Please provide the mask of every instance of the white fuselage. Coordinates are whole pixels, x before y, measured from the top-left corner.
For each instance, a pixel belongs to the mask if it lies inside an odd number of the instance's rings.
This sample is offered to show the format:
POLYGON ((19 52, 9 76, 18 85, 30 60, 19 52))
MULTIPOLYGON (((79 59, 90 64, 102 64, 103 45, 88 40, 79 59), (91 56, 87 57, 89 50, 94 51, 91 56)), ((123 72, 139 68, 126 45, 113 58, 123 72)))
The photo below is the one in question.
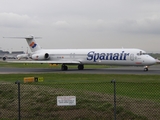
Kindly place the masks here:
POLYGON ((98 64, 117 65, 128 65, 139 66, 152 65, 156 63, 155 59, 148 55, 147 55, 145 51, 138 49, 42 49, 35 52, 34 53, 32 58, 33 60, 42 61, 48 61, 51 63, 56 63, 55 61, 60 61, 58 62, 57 63, 63 63, 63 61, 65 61, 64 64, 67 61, 72 61, 79 62, 79 64, 98 64), (47 55, 47 57, 43 57, 45 56, 46 53, 47 55))

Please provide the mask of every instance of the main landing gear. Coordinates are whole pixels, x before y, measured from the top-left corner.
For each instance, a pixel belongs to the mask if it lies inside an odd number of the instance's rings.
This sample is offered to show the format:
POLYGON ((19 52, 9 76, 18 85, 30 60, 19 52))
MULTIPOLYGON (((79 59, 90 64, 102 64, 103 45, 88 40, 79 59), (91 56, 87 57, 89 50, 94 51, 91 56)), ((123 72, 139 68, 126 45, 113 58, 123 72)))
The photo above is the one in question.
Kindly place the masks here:
POLYGON ((64 63, 63 65, 62 63, 61 70, 64 71, 68 70, 68 65, 67 67, 64 63))
POLYGON ((83 64, 79 64, 81 65, 78 65, 78 70, 83 70, 84 69, 84 65, 83 64))
POLYGON ((144 69, 144 71, 148 71, 148 66, 145 66, 144 69))
MULTIPOLYGON (((63 71, 67 71, 68 70, 68 66, 67 66, 64 64, 62 64, 61 69, 63 71)), ((84 69, 84 65, 83 64, 79 64, 78 66, 78 70, 83 70, 84 69)))

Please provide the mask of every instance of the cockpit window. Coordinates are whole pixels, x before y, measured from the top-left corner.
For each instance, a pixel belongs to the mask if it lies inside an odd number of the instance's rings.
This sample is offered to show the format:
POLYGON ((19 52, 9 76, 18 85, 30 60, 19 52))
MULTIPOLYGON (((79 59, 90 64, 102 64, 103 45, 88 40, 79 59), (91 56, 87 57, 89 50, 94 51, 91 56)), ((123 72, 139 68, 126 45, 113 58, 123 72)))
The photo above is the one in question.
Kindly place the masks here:
POLYGON ((142 53, 143 55, 147 55, 147 53, 142 53))
POLYGON ((138 56, 143 55, 147 55, 147 53, 140 51, 141 52, 137 53, 138 56))

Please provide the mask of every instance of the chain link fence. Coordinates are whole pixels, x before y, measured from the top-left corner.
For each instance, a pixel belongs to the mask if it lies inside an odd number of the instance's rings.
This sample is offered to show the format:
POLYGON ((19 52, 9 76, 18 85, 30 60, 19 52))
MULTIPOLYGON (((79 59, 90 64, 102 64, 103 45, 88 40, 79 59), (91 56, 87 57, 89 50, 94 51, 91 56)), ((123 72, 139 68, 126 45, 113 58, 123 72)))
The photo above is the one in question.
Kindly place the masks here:
POLYGON ((14 83, 8 83, 6 82, 0 83, 0 120, 18 120, 16 119, 28 120, 32 119, 37 120, 94 120, 115 120, 113 119, 122 120, 160 120, 160 84, 154 83, 135 83, 123 82, 125 83, 111 81, 114 83, 108 82, 81 83, 48 84, 38 83, 28 83, 24 84, 24 83, 19 84, 19 92, 18 89, 18 85, 14 83), (61 106, 57 105, 57 96, 76 96, 76 105, 66 106, 61 106))

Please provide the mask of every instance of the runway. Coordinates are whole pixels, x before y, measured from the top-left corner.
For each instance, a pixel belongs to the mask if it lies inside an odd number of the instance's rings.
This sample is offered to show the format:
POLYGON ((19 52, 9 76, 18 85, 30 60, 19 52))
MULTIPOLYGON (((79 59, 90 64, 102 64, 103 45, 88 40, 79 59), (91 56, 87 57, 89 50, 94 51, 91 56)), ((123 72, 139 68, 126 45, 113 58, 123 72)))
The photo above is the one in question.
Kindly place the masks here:
POLYGON ((155 66, 151 66, 147 72, 143 71, 143 67, 125 67, 109 68, 93 69, 86 69, 82 70, 72 69, 72 68, 67 71, 61 71, 60 69, 54 68, 4 68, 0 67, 0 74, 23 74, 40 73, 65 73, 82 74, 128 74, 149 75, 160 75, 160 65, 153 65, 155 66))

